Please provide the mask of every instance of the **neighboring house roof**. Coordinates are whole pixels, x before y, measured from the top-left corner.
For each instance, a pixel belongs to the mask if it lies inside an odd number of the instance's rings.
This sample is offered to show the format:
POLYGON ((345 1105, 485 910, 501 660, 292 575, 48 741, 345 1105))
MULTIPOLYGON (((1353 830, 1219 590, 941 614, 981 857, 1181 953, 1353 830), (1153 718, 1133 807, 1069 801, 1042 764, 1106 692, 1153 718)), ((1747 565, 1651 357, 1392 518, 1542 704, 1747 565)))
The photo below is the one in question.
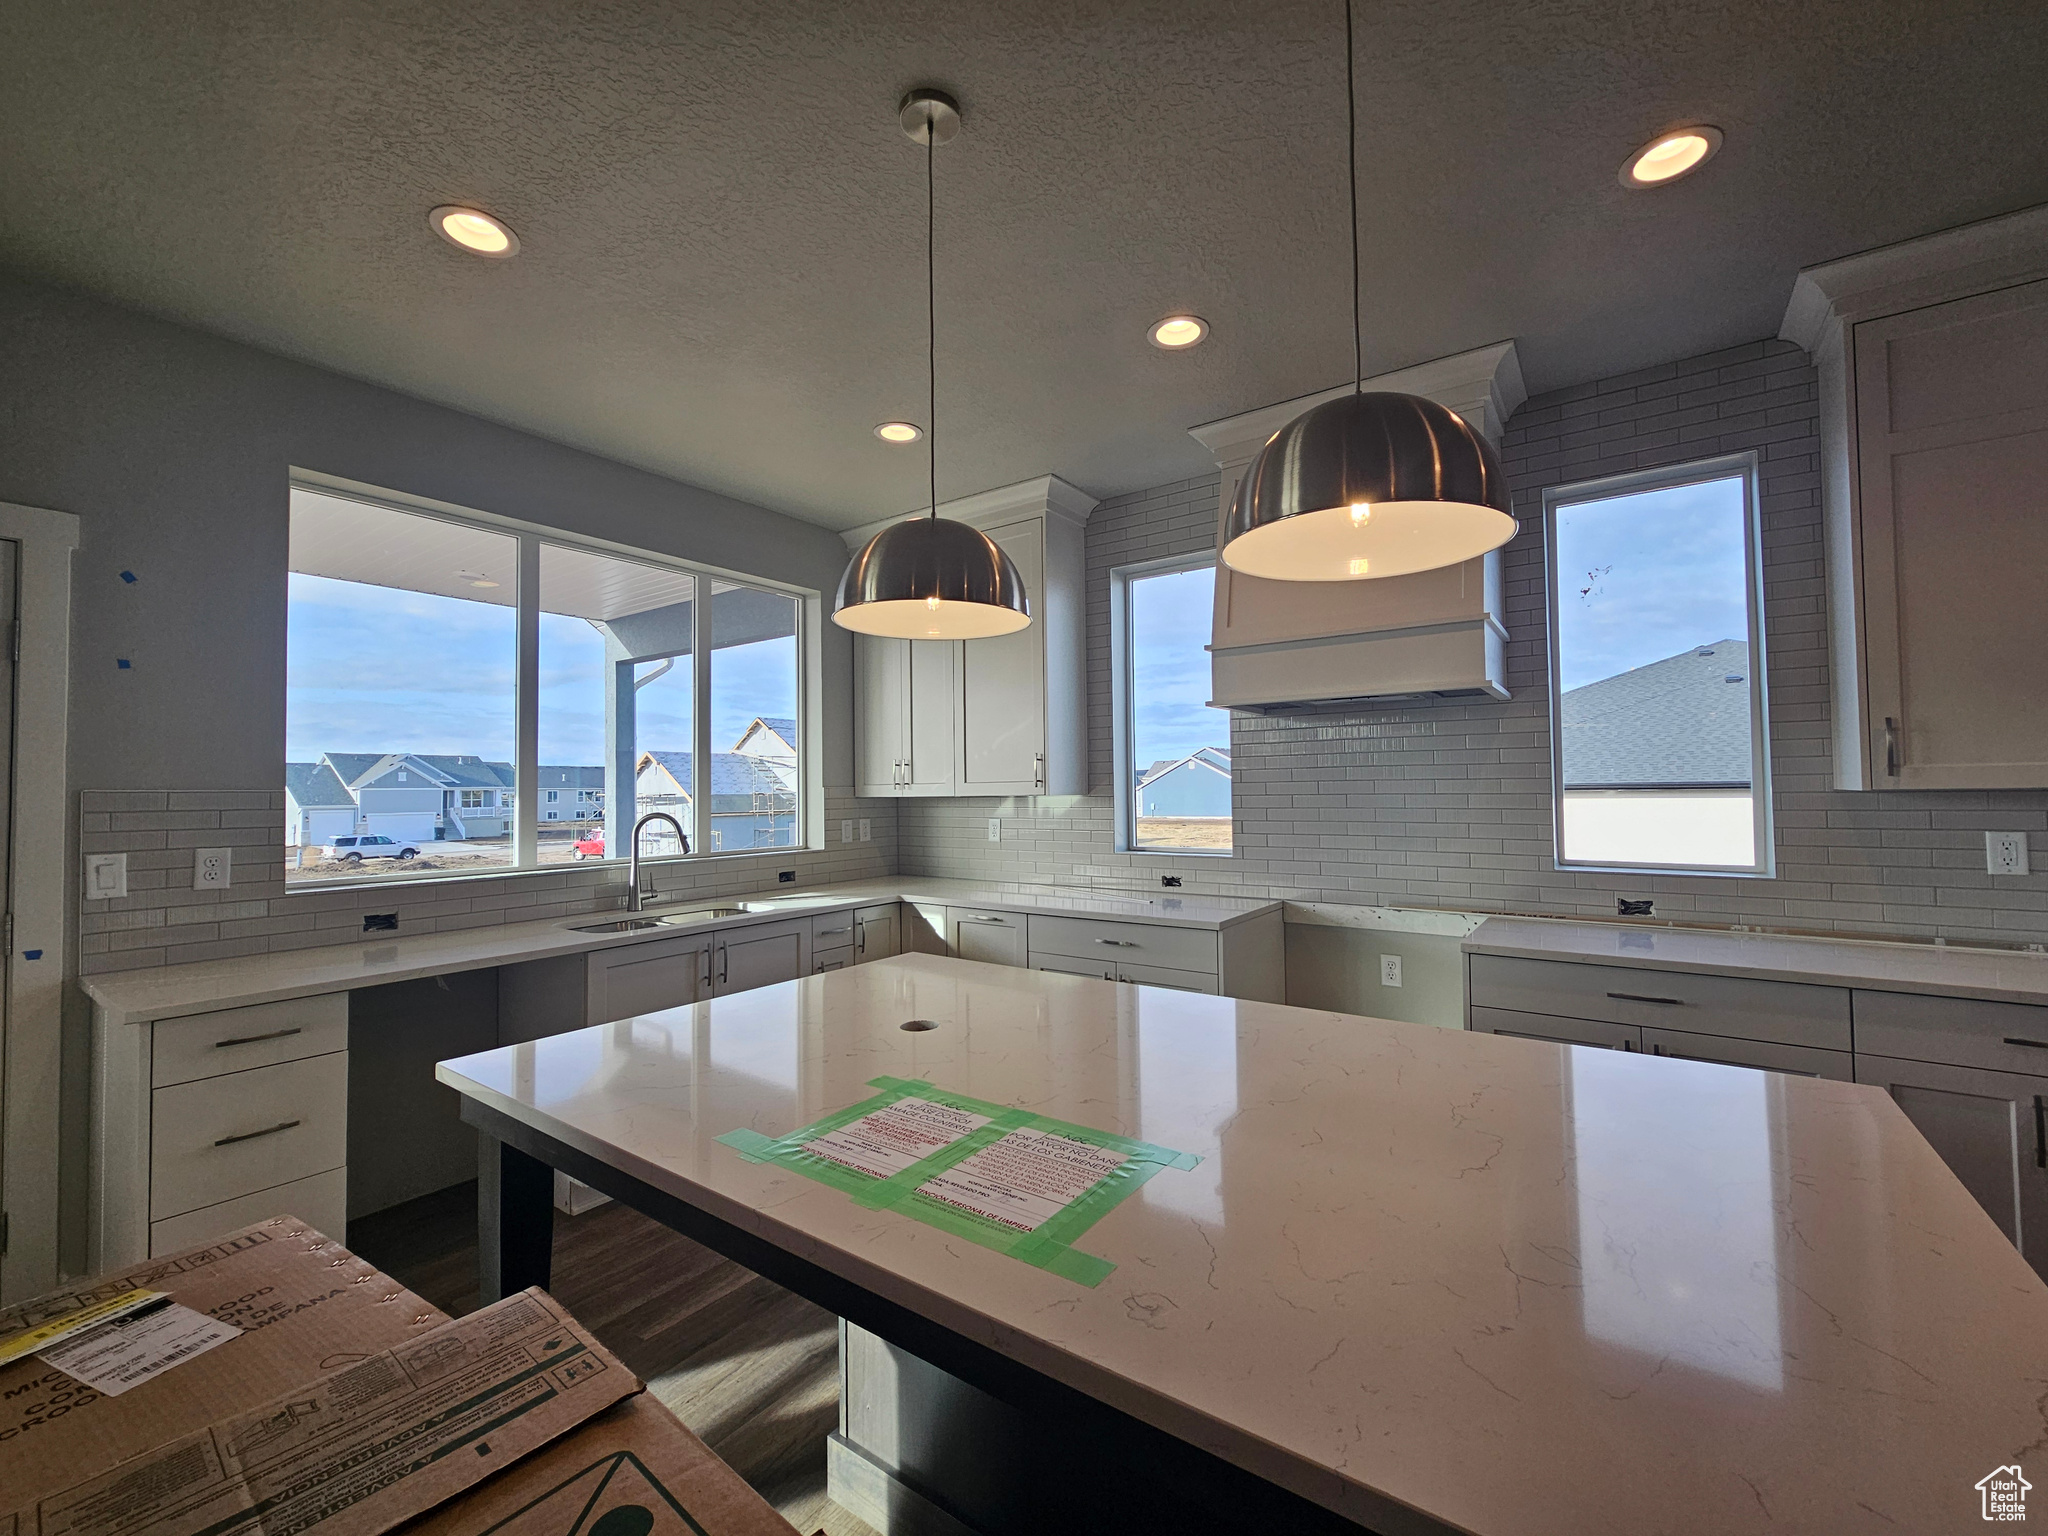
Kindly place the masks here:
POLYGON ((580 766, 544 766, 537 767, 537 785, 543 789, 576 788, 603 789, 605 784, 605 771, 604 767, 580 766))
POLYGON ((744 754, 794 757, 797 751, 797 724, 792 717, 756 717, 735 745, 734 752, 744 754), (749 742, 757 744, 750 749, 749 742))
MULTIPOLYGON (((786 768, 768 759, 733 753, 713 753, 711 794, 715 798, 734 795, 793 793, 794 785, 786 768)), ((636 779, 651 764, 657 765, 688 795, 691 782, 692 753, 648 750, 641 753, 636 763, 636 779)))
POLYGON ((1747 642, 1722 639, 1569 691, 1559 699, 1565 788, 1748 787, 1751 773, 1749 662, 1747 642))
POLYGON ((407 761, 421 765, 437 776, 446 787, 486 788, 509 788, 514 784, 515 774, 512 764, 489 761, 473 755, 427 755, 411 754, 407 761))
POLYGON ((331 753, 324 754, 322 761, 330 767, 344 784, 353 789, 368 779, 378 776, 374 771, 380 765, 391 765, 402 755, 366 753, 331 753))
POLYGON ((325 761, 318 763, 286 763, 285 768, 285 787, 287 795, 301 809, 332 806, 354 808, 355 800, 333 769, 325 761))
POLYGON ((1140 786, 1147 784, 1185 765, 1194 764, 1227 777, 1232 770, 1228 748, 1203 748, 1182 758, 1157 760, 1141 774, 1138 780, 1140 786))
POLYGON ((360 753, 328 753, 322 758, 351 790, 358 790, 400 769, 419 773, 432 787, 511 788, 515 777, 513 765, 466 754, 417 754, 400 752, 382 754, 360 753))

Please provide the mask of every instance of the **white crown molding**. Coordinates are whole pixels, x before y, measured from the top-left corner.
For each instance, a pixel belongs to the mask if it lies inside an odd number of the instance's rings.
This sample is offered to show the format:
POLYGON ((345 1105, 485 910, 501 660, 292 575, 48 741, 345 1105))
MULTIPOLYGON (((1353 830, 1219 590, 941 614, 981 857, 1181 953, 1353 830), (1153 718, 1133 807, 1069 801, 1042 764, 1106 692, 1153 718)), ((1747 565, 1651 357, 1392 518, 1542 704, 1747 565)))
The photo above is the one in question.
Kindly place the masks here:
MULTIPOLYGON (((1415 394, 1436 401, 1464 417, 1496 446, 1505 422, 1527 397, 1514 340, 1509 340, 1363 380, 1363 389, 1415 394)), ((1248 461, 1280 428, 1307 410, 1352 392, 1352 385, 1341 386, 1193 427, 1189 433, 1210 452, 1222 469, 1234 468, 1248 461)))
MULTIPOLYGON (((1099 502, 1055 475, 1046 475, 941 503, 937 510, 941 517, 979 527, 1014 516, 1041 514, 1061 517, 1077 525, 1084 525, 1099 502)), ((841 533, 849 549, 858 550, 885 527, 929 515, 922 509, 875 521, 841 533)))
POLYGON ((1778 335, 1812 353, 1819 352, 1836 327, 1870 316, 1894 313, 2048 275, 2048 204, 1849 256, 1799 272, 1778 335))

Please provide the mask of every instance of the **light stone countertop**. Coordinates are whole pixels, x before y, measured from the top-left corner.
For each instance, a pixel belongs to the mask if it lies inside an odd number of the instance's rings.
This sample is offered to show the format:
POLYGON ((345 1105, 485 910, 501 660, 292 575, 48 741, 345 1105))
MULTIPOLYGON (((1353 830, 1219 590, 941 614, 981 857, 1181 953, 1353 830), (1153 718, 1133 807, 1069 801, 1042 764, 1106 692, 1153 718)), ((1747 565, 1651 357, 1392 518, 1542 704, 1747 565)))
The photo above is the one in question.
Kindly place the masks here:
POLYGON ((862 1286, 1371 1527, 1537 1536, 1960 1530, 1977 1522, 1975 1482, 1999 1464, 2041 1460, 2048 1367, 2048 1290, 1882 1091, 1860 1086, 908 955, 444 1063, 437 1076, 461 1092, 862 1286), (775 1136, 866 1097, 877 1075, 907 1077, 1201 1154, 1197 1169, 1158 1174, 1078 1241, 1118 1267, 1093 1291, 729 1150, 712 1139, 742 1125, 775 1136), (899 1030, 913 1015, 939 1022, 926 1034, 899 1030))
POLYGON ((1887 991, 2048 1005, 2048 954, 1936 945, 1555 920, 1495 917, 1484 922, 1463 943, 1464 952, 1546 960, 1586 962, 1634 968, 1737 976, 1887 991))
POLYGON ((668 901, 647 907, 647 916, 747 905, 744 915, 620 934, 577 932, 575 928, 628 915, 618 911, 318 946, 225 960, 87 976, 80 983, 103 1025, 131 1024, 591 951, 900 900, 957 906, 1220 930, 1282 908, 1280 901, 1114 892, 1095 894, 1079 888, 1007 892, 970 881, 892 877, 877 880, 668 901))

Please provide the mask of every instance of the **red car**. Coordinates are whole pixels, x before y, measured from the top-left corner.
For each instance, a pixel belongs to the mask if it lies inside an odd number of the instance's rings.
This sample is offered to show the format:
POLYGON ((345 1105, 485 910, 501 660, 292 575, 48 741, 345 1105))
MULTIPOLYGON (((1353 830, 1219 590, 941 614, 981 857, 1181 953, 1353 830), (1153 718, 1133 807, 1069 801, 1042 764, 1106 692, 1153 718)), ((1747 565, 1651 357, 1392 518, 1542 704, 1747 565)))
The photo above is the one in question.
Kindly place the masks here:
POLYGON ((605 839, 602 833, 578 839, 572 846, 572 859, 578 861, 588 858, 601 858, 605 856, 605 839))

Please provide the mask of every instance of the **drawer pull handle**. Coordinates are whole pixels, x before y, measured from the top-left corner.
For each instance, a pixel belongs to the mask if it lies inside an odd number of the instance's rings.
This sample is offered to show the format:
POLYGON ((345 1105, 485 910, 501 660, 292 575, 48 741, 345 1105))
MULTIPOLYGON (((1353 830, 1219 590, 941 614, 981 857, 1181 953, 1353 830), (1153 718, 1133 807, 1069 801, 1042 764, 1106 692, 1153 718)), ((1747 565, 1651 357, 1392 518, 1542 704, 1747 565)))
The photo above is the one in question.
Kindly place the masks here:
POLYGON ((1109 938, 1099 938, 1095 941, 1101 945, 1116 947, 1141 947, 1137 941, 1128 941, 1109 938))
POLYGON ((302 1125, 302 1119, 293 1119, 264 1129, 223 1138, 212 1143, 217 1148, 279 1133, 302 1125))
POLYGON ((2034 1099, 2034 1113, 2037 1145, 2036 1154, 2037 1167, 2048 1170, 2048 1096, 2036 1095, 2034 1099))
POLYGON ((839 928, 818 931, 817 937, 828 937, 852 932, 852 928, 850 926, 839 928))
POLYGON ((261 1034, 220 1040, 214 1042, 215 1048, 221 1048, 261 1042, 299 1035, 303 1032, 303 1027, 291 1027, 261 1034))
POLYGON ((2037 1041, 2019 1037, 2004 1037, 2003 1043, 2008 1045, 2048 1050, 2048 1042, 2037 1041))
POLYGON ((1605 993, 1609 999, 1631 1001, 1672 1006, 1685 1006, 1684 1000, 1676 998, 1615 992, 1605 993))
POLYGON ((961 921, 1008 926, 1008 920, 1004 918, 995 916, 969 915, 962 915, 961 921))

